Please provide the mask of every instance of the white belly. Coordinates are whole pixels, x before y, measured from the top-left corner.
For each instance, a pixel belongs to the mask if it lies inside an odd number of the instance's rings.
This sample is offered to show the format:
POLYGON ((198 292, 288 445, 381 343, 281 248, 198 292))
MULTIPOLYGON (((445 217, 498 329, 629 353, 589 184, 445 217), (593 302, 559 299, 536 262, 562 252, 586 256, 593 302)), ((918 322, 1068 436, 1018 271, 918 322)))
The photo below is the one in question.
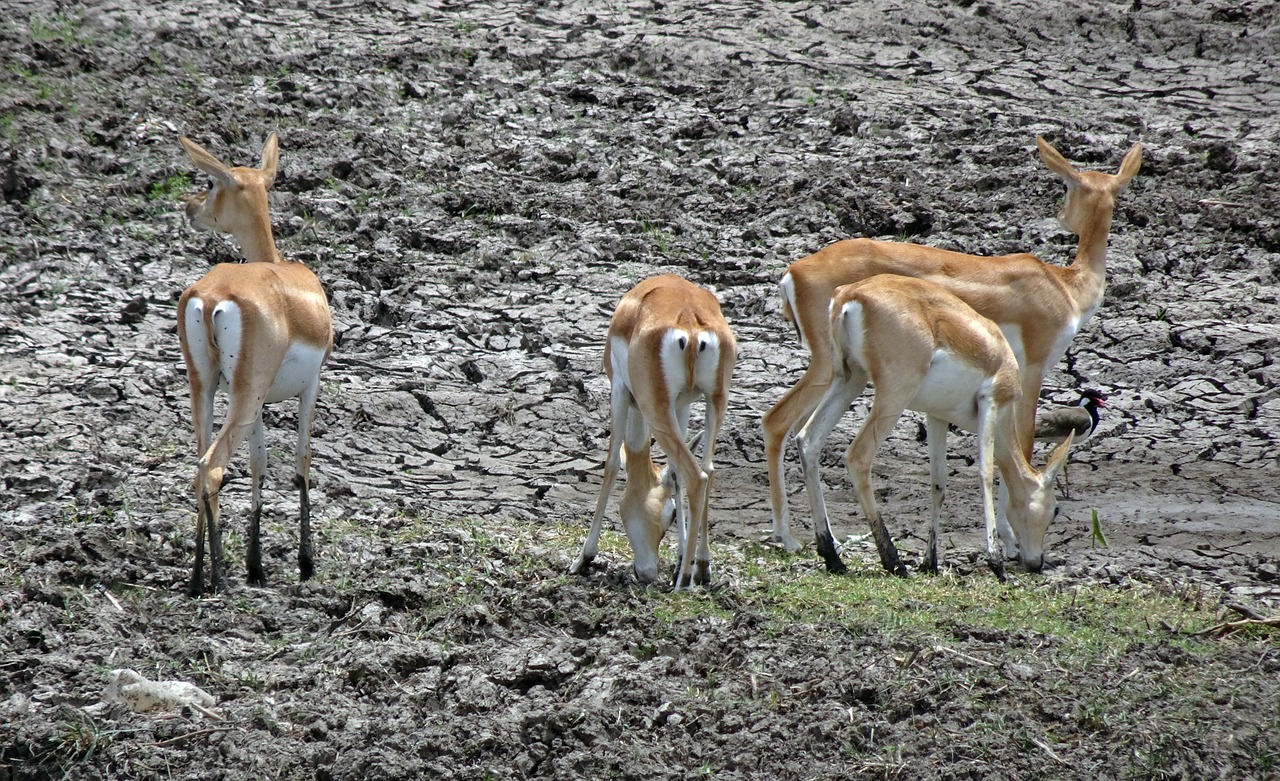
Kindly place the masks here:
POLYGON ((977 398, 980 391, 990 386, 991 378, 978 369, 943 350, 935 350, 930 367, 911 402, 906 406, 910 409, 939 417, 965 430, 972 431, 977 428, 977 398))
POLYGON ((326 348, 303 344, 294 344, 288 350, 277 372, 267 395, 266 402, 271 403, 295 397, 318 384, 319 374, 324 358, 326 348))

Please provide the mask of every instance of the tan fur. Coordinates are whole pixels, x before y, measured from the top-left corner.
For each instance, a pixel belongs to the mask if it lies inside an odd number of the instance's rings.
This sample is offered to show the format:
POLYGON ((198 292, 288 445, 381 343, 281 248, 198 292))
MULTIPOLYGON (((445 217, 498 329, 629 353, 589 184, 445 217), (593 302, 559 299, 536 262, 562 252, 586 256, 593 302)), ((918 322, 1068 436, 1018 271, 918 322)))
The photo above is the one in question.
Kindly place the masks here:
POLYGON ((799 436, 802 463, 820 551, 831 571, 844 572, 832 535, 818 474, 819 454, 839 419, 869 379, 875 388, 872 404, 863 425, 846 455, 847 466, 885 568, 900 575, 905 572, 879 512, 871 484, 872 457, 906 408, 929 414, 930 459, 934 482, 933 514, 926 567, 936 571, 938 520, 946 474, 945 453, 946 423, 962 420, 939 416, 952 414, 921 406, 916 395, 924 386, 936 390, 949 382, 957 400, 966 400, 976 418, 988 555, 993 567, 1003 578, 1003 553, 997 550, 992 480, 994 464, 999 467, 1010 492, 1009 514, 1027 568, 1040 569, 1044 531, 1053 513, 1052 477, 1065 461, 1070 438, 1054 452, 1044 474, 1037 472, 1023 455, 1017 436, 1014 406, 1023 394, 1015 355, 998 327, 937 283, 905 276, 879 275, 835 289, 828 329, 837 361, 830 384, 799 436), (928 375, 940 353, 966 366, 984 380, 974 385, 953 385, 966 375, 928 375), (845 342, 853 325, 861 336, 856 349, 845 342))
POLYGON ((794 324, 810 351, 810 365, 800 380, 764 415, 763 424, 775 537, 792 551, 800 546, 791 536, 782 465, 783 449, 788 434, 809 417, 831 380, 834 355, 828 328, 828 312, 835 288, 884 273, 927 279, 943 286, 985 317, 1002 326, 1018 326, 1023 337, 1025 361, 1019 368, 1023 394, 1016 413, 1018 440, 1025 456, 1030 457, 1036 404, 1044 374, 1060 356, 1052 353, 1062 334, 1101 304, 1105 282, 1105 258, 1115 196, 1137 172, 1141 162, 1141 146, 1137 143, 1128 151, 1116 175, 1077 171, 1050 144, 1038 137, 1037 144, 1044 164, 1064 179, 1069 191, 1060 217, 1065 226, 1080 236, 1076 258, 1069 267, 1052 266, 1029 254, 983 257, 912 244, 864 239, 842 240, 792 264, 788 270, 795 292, 794 306, 784 300, 783 315, 794 324))
MULTIPOLYGON (((220 588, 222 560, 217 500, 227 462, 247 436, 260 438, 262 405, 290 346, 301 343, 323 350, 326 361, 332 348, 331 317, 323 286, 305 265, 283 260, 276 251, 269 219, 267 192, 277 173, 278 143, 274 132, 264 145, 261 168, 230 168, 188 138, 180 139, 191 160, 215 181, 212 189, 189 200, 186 213, 196 227, 235 234, 249 262, 242 264, 219 264, 184 292, 178 302, 178 330, 191 387, 191 401, 199 459, 195 484, 197 504, 197 555, 191 585, 193 595, 202 592, 203 536, 206 526, 209 530, 212 590, 220 588), (227 416, 216 438, 212 436, 212 403, 223 370, 218 359, 218 339, 212 314, 222 302, 234 302, 241 312, 242 336, 235 372, 228 383, 229 405, 227 416), (186 312, 193 299, 203 303, 205 336, 212 349, 212 365, 201 366, 191 351, 186 312)), ((310 461, 309 432, 314 402, 313 397, 301 406, 297 481, 302 492, 304 537, 300 542, 300 565, 305 578, 312 572, 307 489, 310 461)), ((249 558, 250 582, 263 582, 257 535, 261 462, 266 458, 261 448, 252 460, 254 499, 249 558)))
MULTIPOLYGON (((637 560, 655 561, 662 532, 661 512, 672 491, 651 460, 649 438, 650 433, 670 460, 681 490, 688 494, 690 516, 681 545, 682 559, 675 580, 677 586, 710 580, 707 508, 714 472, 713 459, 714 444, 727 407, 729 385, 736 358, 736 342, 714 295, 676 275, 663 275, 642 281, 621 298, 610 323, 603 362, 614 396, 609 453, 605 461, 603 481, 592 526, 582 552, 570 570, 585 575, 596 553, 599 531, 609 493, 621 460, 625 462, 628 480, 620 508, 622 516, 644 526, 643 532, 627 528, 637 560), (676 407, 688 405, 696 397, 706 398, 706 424, 701 465, 686 443, 676 407), (689 335, 681 355, 688 383, 671 388, 661 364, 663 339, 675 328, 689 335), (719 342, 719 358, 712 387, 696 387, 694 374, 700 332, 714 333, 719 342), (614 374, 613 344, 616 338, 627 345, 627 372, 630 382, 624 389, 614 374), (634 448, 624 442, 628 425, 643 424, 643 446, 634 448), (694 561, 694 544, 697 548, 696 572, 694 561), (630 418, 638 412, 643 421, 630 418)), ((655 572, 636 568, 641 579, 651 579, 655 572)))

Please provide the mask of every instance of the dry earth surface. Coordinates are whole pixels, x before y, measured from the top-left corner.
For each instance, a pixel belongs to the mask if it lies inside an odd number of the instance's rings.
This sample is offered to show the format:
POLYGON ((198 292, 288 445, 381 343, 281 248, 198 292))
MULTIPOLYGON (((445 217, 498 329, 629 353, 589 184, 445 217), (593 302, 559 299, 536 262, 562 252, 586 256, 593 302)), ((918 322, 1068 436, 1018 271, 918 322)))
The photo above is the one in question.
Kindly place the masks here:
MULTIPOLYGON (((1083 667, 1066 664, 1063 642, 1028 625, 978 630, 959 620, 946 642, 873 622, 780 621, 769 612, 768 584, 824 578, 812 549, 788 558, 766 546, 769 517, 759 417, 801 373, 806 357, 779 315, 775 285, 787 263, 837 239, 866 234, 988 255, 1031 250, 1051 264, 1071 261, 1074 240, 1055 223, 1061 187, 1033 152, 1040 133, 1079 166, 1113 172, 1132 142, 1145 145, 1143 168, 1116 206, 1106 302, 1047 380, 1046 402, 1071 402, 1086 384, 1110 396, 1099 432, 1072 455, 1071 494, 1050 532, 1047 572, 1015 577, 1012 589, 1157 593, 1199 612, 1202 625, 1280 609, 1280 366, 1280 175, 1280 9, 1268 2, 759 2, 71 2, 5 0, 0 42, 0 778, 681 778, 1265 778, 1280 766, 1280 656, 1273 633, 1237 635, 1188 650, 1181 629, 1153 622, 1083 667), (230 162, 251 164, 269 131, 279 131, 283 158, 271 205, 281 251, 315 268, 331 293, 337 337, 316 420, 313 500, 320 552, 316 579, 299 585, 294 564, 296 497, 288 485, 296 404, 269 410, 268 571, 274 585, 192 602, 181 593, 193 557, 190 420, 174 322, 175 298, 213 262, 237 259, 236 246, 185 225, 179 203, 202 183, 176 142, 185 133, 230 162), (602 335, 614 301, 638 279, 671 270, 716 288, 742 346, 730 414, 719 448, 713 526, 720 585, 690 598, 633 588, 617 540, 589 579, 564 576, 594 501, 607 433, 607 387, 599 368, 602 335), (202 685, 226 719, 91 709, 114 667, 202 685), (1089 521, 1095 508, 1111 546, 1094 548, 1089 521), (673 600, 696 615, 665 621, 673 600)), ((917 424, 903 422, 883 450, 875 473, 892 529, 913 565, 921 552, 929 481, 917 424)), ((953 437, 944 576, 987 592, 970 437, 953 437)), ((832 437, 826 472, 838 535, 864 531, 838 457, 857 427, 861 403, 832 437)), ((233 575, 241 576, 248 468, 242 453, 223 497, 233 575)), ((812 537, 792 448, 787 468, 798 535, 812 537)), ((872 548, 853 540, 854 578, 876 582, 872 548)))

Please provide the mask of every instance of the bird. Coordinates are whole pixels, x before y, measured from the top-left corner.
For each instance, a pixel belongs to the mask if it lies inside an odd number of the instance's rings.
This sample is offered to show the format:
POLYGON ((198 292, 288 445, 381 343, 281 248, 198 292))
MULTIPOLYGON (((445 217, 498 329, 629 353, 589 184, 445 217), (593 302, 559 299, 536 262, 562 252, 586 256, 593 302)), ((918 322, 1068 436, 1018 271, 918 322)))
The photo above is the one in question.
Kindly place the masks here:
MULTIPOLYGON (((1068 435, 1074 433, 1074 442, 1079 443, 1089 438, 1097 428, 1099 420, 1098 408, 1106 406, 1106 395, 1095 389, 1086 389, 1081 391, 1081 399, 1078 405, 1057 407, 1046 411, 1037 416, 1034 436, 1035 442, 1056 443, 1064 442, 1068 435)), ((1065 464, 1062 473, 1064 487, 1062 494, 1066 499, 1069 494, 1069 478, 1065 464)))

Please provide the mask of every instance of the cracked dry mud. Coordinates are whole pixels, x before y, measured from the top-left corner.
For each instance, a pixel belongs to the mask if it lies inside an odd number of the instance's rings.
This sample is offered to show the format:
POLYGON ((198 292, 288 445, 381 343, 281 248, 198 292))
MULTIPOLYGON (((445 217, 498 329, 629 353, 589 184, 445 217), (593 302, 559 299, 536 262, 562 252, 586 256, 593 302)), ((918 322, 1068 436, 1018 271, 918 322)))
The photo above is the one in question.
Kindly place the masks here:
MULTIPOLYGON (((1027 668, 1010 694, 967 699, 984 669, 959 655, 927 654, 927 679, 893 664, 904 652, 890 631, 837 639, 812 625, 771 638, 727 589, 717 597, 736 618, 681 627, 676 646, 635 654, 653 620, 637 614, 621 558, 588 581, 562 578, 594 502, 607 435, 607 387, 598 363, 613 302, 644 275, 671 270, 716 289, 742 346, 711 506, 716 554, 730 558, 767 537, 769 515, 759 417, 801 373, 806 357, 777 311, 776 283, 788 262, 850 235, 903 239, 982 255, 1032 251, 1050 263, 1069 263, 1075 244, 1055 223, 1061 187, 1033 153, 1041 133, 1081 168, 1114 171, 1130 143, 1145 144, 1143 168, 1116 205, 1105 303, 1046 381, 1045 403, 1072 401, 1086 384, 1109 395, 1099 432, 1072 454, 1071 496, 1049 533, 1047 583, 1142 583, 1273 614, 1280 605, 1280 502, 1278 498, 1280 202, 1275 166, 1280 138, 1280 14, 1271 3, 1205 2, 800 2, 169 3, 9 1, 0 32, 0 450, 0 778, 61 776, 46 750, 77 708, 95 702, 109 667, 190 677, 194 664, 271 682, 267 692, 227 694, 238 728, 182 739, 188 729, 160 719, 135 743, 118 737, 75 768, 80 777, 283 778, 684 777, 708 768, 717 777, 1263 777, 1244 744, 1277 750, 1275 647, 1241 645, 1220 657, 1222 678, 1255 675, 1167 746, 1166 775, 1141 775, 1142 736, 1099 728, 1064 694, 1084 672, 1027 668), (271 203, 281 252, 311 265, 329 288, 338 339, 316 420, 313 497, 320 556, 316 581, 297 585, 289 468, 295 407, 269 409, 268 564, 273 586, 194 605, 179 594, 192 558, 191 431, 173 310, 177 295, 212 263, 236 259, 236 247, 184 225, 179 202, 199 181, 176 141, 186 133, 233 164, 250 164, 268 131, 279 130, 283 161, 271 203), (448 579, 432 560, 474 552, 491 600, 443 614, 419 633, 402 629, 448 579), (547 527, 541 579, 526 583, 502 567, 503 525, 513 520, 547 527), (997 730, 975 736, 962 728, 993 708, 1083 737, 1047 747, 997 730), (172 626, 111 603, 117 585, 156 594, 172 626), (722 698, 689 703, 690 680, 706 685, 717 670, 722 698), (93 624, 65 624, 70 602, 97 612, 93 624), (1111 547, 1092 548, 1090 513, 1096 508, 1111 547), (492 536, 451 528, 463 516, 492 536)), ((875 474, 892 530, 913 565, 921 551, 928 497, 926 451, 905 421, 881 450, 875 474)), ((953 438, 943 560, 966 578, 982 545, 969 437, 953 438)), ((1176 647, 1152 644, 1087 677, 1103 687, 1179 675, 1189 661, 1176 647)), ((861 412, 835 433, 825 468, 838 536, 865 531, 838 460, 861 412)), ((222 498, 236 576, 249 486, 242 453, 222 498)), ((1032 631, 961 637, 972 661, 1037 643, 1032 631)), ((812 539, 792 447, 786 462, 797 536, 812 539)), ((776 577, 820 567, 811 545, 776 577)), ((1155 724, 1164 705, 1156 699, 1138 710, 1155 724)))

